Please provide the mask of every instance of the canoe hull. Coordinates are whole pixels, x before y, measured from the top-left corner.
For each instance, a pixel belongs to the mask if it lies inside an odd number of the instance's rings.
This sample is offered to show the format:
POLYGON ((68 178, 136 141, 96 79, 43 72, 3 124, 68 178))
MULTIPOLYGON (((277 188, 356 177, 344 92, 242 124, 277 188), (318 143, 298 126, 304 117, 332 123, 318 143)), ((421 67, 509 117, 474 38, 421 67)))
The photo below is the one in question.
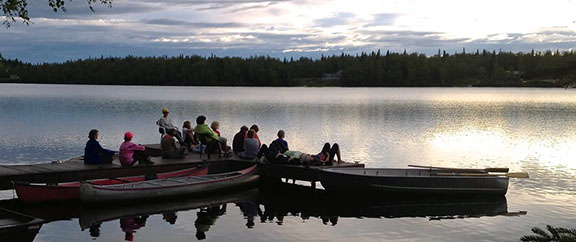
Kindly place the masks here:
POLYGON ((422 169, 365 169, 370 171, 368 175, 361 174, 357 168, 354 172, 347 173, 346 169, 326 170, 322 172, 320 181, 323 187, 328 191, 338 192, 367 191, 374 191, 390 193, 413 194, 463 195, 467 196, 482 195, 505 195, 507 191, 509 179, 504 176, 430 176, 428 170, 422 169), (379 175, 374 174, 376 171, 381 171, 379 175), (407 175, 402 175, 405 170, 407 175))
MULTIPOLYGON (((70 182, 57 185, 55 185, 20 183, 15 183, 14 188, 20 200, 26 203, 30 203, 53 202, 71 200, 76 200, 80 198, 79 193, 79 189, 81 185, 81 182, 70 182)), ((207 166, 202 168, 193 168, 157 174, 158 178, 163 178, 185 176, 195 176, 206 175, 208 171, 207 166)), ((102 179, 87 181, 91 183, 101 185, 108 185, 143 181, 146 179, 144 175, 127 177, 115 179, 102 179)))
POLYGON ((120 189, 103 186, 96 186, 88 184, 83 184, 80 188, 80 197, 83 203, 101 203, 116 202, 132 200, 143 200, 158 199, 168 197, 183 196, 187 196, 196 194, 214 192, 240 186, 252 184, 258 181, 259 177, 255 166, 242 171, 247 171, 237 176, 226 179, 208 181, 191 185, 178 185, 161 187, 141 188, 130 188, 130 184, 126 184, 124 188, 120 189))

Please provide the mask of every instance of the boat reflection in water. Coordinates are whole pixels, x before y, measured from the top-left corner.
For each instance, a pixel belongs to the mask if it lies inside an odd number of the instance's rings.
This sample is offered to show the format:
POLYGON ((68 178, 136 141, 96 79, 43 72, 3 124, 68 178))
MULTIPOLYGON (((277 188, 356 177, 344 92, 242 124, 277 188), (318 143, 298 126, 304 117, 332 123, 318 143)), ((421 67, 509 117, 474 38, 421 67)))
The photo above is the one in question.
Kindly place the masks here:
MULTIPOLYGON (((46 209, 39 205, 29 206, 19 210, 48 221, 77 218, 81 229, 90 233, 92 237, 100 237, 100 225, 109 222, 120 223, 125 239, 129 241, 137 239, 136 232, 145 229, 147 219, 152 216, 161 216, 164 221, 171 224, 176 224, 179 211, 187 211, 196 209, 196 219, 194 223, 196 239, 201 240, 206 238, 209 231, 214 229, 216 221, 226 215, 226 211, 232 209, 239 209, 246 220, 245 226, 249 229, 255 228, 258 218, 260 223, 275 223, 281 226, 288 215, 292 219, 296 217, 306 220, 314 217, 320 219, 323 224, 337 226, 340 218, 387 218, 420 217, 431 220, 472 218, 488 216, 510 216, 526 214, 523 212, 509 212, 505 196, 484 198, 460 198, 456 199, 442 198, 409 199, 405 198, 388 198, 376 197, 372 194, 358 195, 351 197, 326 192, 322 190, 313 190, 309 187, 285 184, 277 184, 271 187, 264 187, 224 194, 215 194, 199 198, 170 199, 170 201, 108 206, 86 207, 81 204, 60 206, 50 205, 50 213, 46 213, 46 209)), ((182 213, 181 216, 189 216, 189 213, 182 213)))
POLYGON ((336 225, 339 218, 388 218, 423 217, 431 220, 465 218, 470 218, 501 215, 510 216, 522 215, 527 212, 508 212, 507 203, 505 196, 497 196, 466 198, 433 197, 419 198, 408 198, 404 197, 396 198, 376 197, 372 194, 358 194, 351 196, 330 193, 320 190, 312 191, 308 188, 291 185, 283 185, 285 189, 263 189, 260 194, 260 203, 263 207, 263 212, 261 216, 261 222, 270 221, 275 218, 280 225, 286 215, 299 216, 305 220, 314 217, 320 218, 324 224, 336 225))

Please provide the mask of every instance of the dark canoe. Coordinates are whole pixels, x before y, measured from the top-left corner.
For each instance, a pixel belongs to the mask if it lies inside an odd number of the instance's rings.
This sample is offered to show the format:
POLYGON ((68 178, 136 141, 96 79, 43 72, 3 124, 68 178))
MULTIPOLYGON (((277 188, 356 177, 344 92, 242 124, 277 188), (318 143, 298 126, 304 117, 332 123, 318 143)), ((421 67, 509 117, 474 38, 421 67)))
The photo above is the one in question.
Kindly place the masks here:
MULTIPOLYGON (((52 202, 79 199, 79 189, 82 182, 76 182, 60 183, 56 185, 40 184, 33 184, 22 182, 17 182, 13 185, 20 200, 26 203, 52 202)), ((208 172, 208 167, 195 167, 197 168, 192 168, 156 174, 156 178, 164 178, 188 176, 193 176, 206 175, 208 172)), ((146 180, 146 175, 140 175, 138 176, 122 177, 118 178, 90 180, 89 183, 99 185, 107 185, 120 184, 144 181, 146 180)))
POLYGON ((319 177, 322 185, 327 191, 340 192, 367 191, 374 191, 407 194, 433 194, 456 195, 505 195, 507 191, 508 187, 509 178, 504 175, 467 176, 457 175, 450 176, 444 175, 438 175, 435 170, 423 169, 401 169, 379 168, 341 168, 337 169, 324 169, 319 177))
POLYGON ((80 198, 85 203, 95 203, 112 202, 132 200, 157 199, 165 197, 184 196, 202 193, 212 192, 238 186, 251 184, 259 180, 259 176, 257 172, 256 165, 239 171, 201 176, 177 177, 151 180, 126 184, 108 185, 96 185, 83 183, 80 188, 80 198))
POLYGON ((33 241, 43 222, 43 220, 3 208, 0 208, 0 241, 20 241, 24 242, 33 241))

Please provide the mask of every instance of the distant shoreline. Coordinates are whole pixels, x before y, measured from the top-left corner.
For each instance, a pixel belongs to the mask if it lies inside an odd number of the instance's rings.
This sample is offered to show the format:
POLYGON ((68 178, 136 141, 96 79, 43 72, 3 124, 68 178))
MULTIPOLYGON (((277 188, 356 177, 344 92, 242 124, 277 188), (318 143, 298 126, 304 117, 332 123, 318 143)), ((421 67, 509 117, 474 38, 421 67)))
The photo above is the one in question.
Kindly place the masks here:
POLYGON ((354 56, 345 54, 323 57, 319 59, 302 58, 296 59, 279 59, 266 56, 255 56, 250 58, 185 56, 171 57, 137 57, 131 56, 120 58, 113 57, 68 61, 64 63, 40 64, 30 64, 15 60, 0 59, 0 82, 50 84, 137 85, 150 86, 203 86, 292 87, 296 86, 307 87, 484 87, 573 87, 576 83, 576 55, 573 51, 561 52, 534 52, 530 53, 490 52, 485 50, 472 53, 456 53, 451 55, 446 52, 431 56, 415 53, 372 52, 354 56))
POLYGON ((514 88, 530 89, 531 88, 554 89, 575 89, 576 87, 572 86, 567 87, 551 86, 520 86, 522 87, 514 86, 498 86, 494 87, 488 86, 423 86, 397 86, 391 87, 383 86, 369 87, 371 86, 354 87, 332 86, 219 86, 215 85, 211 86, 198 86, 164 85, 144 85, 132 84, 128 85, 124 84, 97 84, 81 83, 77 84, 73 83, 34 83, 12 82, 4 82, 0 81, 0 85, 40 85, 59 86, 57 85, 66 86, 108 86, 131 87, 180 87, 203 88, 448 88, 446 89, 455 88, 453 89, 462 88, 481 88, 495 88, 499 89, 514 88))

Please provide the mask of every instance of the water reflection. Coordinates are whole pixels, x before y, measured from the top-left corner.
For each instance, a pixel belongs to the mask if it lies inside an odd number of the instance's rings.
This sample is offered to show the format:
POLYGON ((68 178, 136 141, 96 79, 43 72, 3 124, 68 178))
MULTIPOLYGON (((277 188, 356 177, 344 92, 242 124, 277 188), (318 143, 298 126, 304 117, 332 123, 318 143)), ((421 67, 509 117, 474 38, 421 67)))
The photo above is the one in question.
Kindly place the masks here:
POLYGON ((125 237, 124 237, 126 241, 133 241, 134 239, 134 234, 138 230, 142 228, 146 225, 146 220, 148 219, 149 215, 143 215, 141 216, 128 216, 120 218, 120 227, 125 234, 125 237))
MULTIPOLYGON (((512 171, 527 171, 531 179, 511 180, 507 198, 512 210, 531 210, 524 220, 483 218, 468 227, 469 220, 432 226, 427 222, 431 213, 415 213, 418 219, 372 220, 351 220, 363 228, 350 226, 336 207, 331 213, 318 213, 333 201, 310 208, 316 198, 298 207, 293 204, 280 205, 276 202, 258 199, 254 203, 260 211, 256 217, 252 208, 228 203, 227 214, 219 217, 206 235, 209 241, 230 220, 238 219, 240 212, 244 218, 240 227, 251 232, 231 239, 249 241, 255 237, 268 238, 272 235, 295 236, 312 232, 328 236, 344 228, 349 230, 341 234, 353 236, 349 231, 363 231, 365 240, 372 240, 383 234, 399 239, 407 239, 398 235, 400 229, 413 236, 415 240, 427 241, 430 234, 438 235, 437 240, 450 240, 453 236, 446 228, 497 240, 515 240, 529 228, 559 221, 559 225, 574 224, 576 207, 573 201, 576 197, 576 125, 576 89, 456 88, 252 88, 142 87, 41 85, 0 85, 0 114, 0 146, 0 164, 38 163, 67 158, 83 152, 87 132, 91 127, 101 130, 101 143, 107 147, 119 147, 124 132, 129 130, 136 134, 142 143, 159 143, 156 122, 162 107, 170 108, 173 121, 178 124, 202 114, 221 123, 223 136, 232 137, 242 125, 259 124, 259 136, 265 144, 271 142, 279 129, 285 130, 292 149, 313 153, 327 141, 340 143, 344 160, 362 162, 368 167, 405 167, 409 164, 461 167, 510 167, 512 171), (280 231, 294 225, 295 221, 310 223, 286 233, 280 231), (382 231, 382 225, 396 228, 393 232, 382 231), (330 216, 338 216, 335 224, 331 226, 330 216), (467 230, 483 226, 484 230, 467 230), (34 127, 34 132, 21 133, 34 127), (263 227, 273 231, 260 232, 263 227), (298 217, 291 217, 292 212, 298 213, 298 217)), ((120 232, 117 220, 124 216, 154 214, 147 221, 147 226, 135 233, 135 240, 146 240, 142 234, 154 235, 154 229, 159 227, 174 232, 187 233, 185 237, 194 238, 197 209, 241 200, 227 202, 182 204, 169 211, 162 206, 152 209, 135 205, 132 211, 113 216, 107 210, 119 211, 115 206, 88 209, 71 204, 59 211, 50 206, 42 208, 54 218, 80 218, 84 229, 90 229, 90 221, 102 221, 99 240, 116 240, 122 236, 107 237, 109 233, 120 232), (174 225, 169 224, 174 218, 163 214, 177 211, 174 225)), ((341 211, 360 216, 407 216, 411 209, 399 209, 402 213, 393 214, 394 206, 439 208, 442 203, 461 204, 464 210, 466 202, 430 201, 425 205, 409 201, 381 201, 364 204, 351 202, 357 206, 374 207, 369 211, 341 211)), ((44 236, 54 236, 53 241, 62 241, 61 236, 70 233, 67 222, 51 224, 53 233, 44 229, 44 236)), ((468 217, 467 213, 443 208, 437 219, 468 217)), ((296 197, 323 197, 318 194, 307 194, 296 197)), ((498 203, 487 202, 495 212, 498 203)), ((479 211, 472 214, 496 214, 479 211)), ((95 226, 91 232, 98 234, 95 226)), ((90 236, 86 230, 81 235, 90 236)))
POLYGON ((202 240, 206 238, 206 232, 208 232, 211 226, 215 224, 218 218, 226 213, 227 204, 223 204, 221 205, 202 208, 197 213, 197 218, 194 223, 196 230, 196 237, 198 240, 202 240))
MULTIPOLYGON (((195 218, 192 223, 184 221, 184 227, 193 227, 195 239, 202 240, 209 238, 211 233, 217 233, 222 230, 237 230, 240 226, 251 230, 255 228, 258 220, 260 224, 275 224, 283 227, 287 219, 306 221, 316 218, 323 226, 338 227, 340 219, 345 218, 359 219, 364 218, 424 218, 430 221, 453 219, 464 219, 495 216, 519 216, 526 212, 510 212, 505 197, 463 199, 436 198, 420 199, 400 199, 380 197, 368 194, 351 197, 344 197, 322 191, 296 185, 281 184, 227 194, 218 194, 197 198, 172 199, 168 201, 134 204, 94 207, 86 207, 78 203, 69 204, 25 205, 12 203, 11 209, 15 209, 49 221, 64 220, 72 218, 78 218, 80 229, 94 238, 102 237, 102 235, 112 233, 108 226, 108 231, 102 229, 104 224, 119 223, 125 241, 143 240, 145 235, 137 236, 142 231, 147 230, 147 222, 153 218, 158 218, 172 226, 176 224, 179 216, 189 217, 195 213, 195 218), (221 218, 227 219, 230 208, 236 208, 242 218, 244 222, 240 224, 235 224, 236 228, 231 228, 229 223, 218 223, 221 218), (49 207, 52 212, 46 212, 49 207)), ((178 226, 173 229, 182 228, 178 226)))
POLYGON ((247 221, 245 226, 249 229, 253 228, 255 224, 254 219, 255 221, 255 217, 263 215, 259 205, 256 201, 242 201, 244 202, 239 202, 235 203, 236 205, 241 211, 244 217, 247 221))

